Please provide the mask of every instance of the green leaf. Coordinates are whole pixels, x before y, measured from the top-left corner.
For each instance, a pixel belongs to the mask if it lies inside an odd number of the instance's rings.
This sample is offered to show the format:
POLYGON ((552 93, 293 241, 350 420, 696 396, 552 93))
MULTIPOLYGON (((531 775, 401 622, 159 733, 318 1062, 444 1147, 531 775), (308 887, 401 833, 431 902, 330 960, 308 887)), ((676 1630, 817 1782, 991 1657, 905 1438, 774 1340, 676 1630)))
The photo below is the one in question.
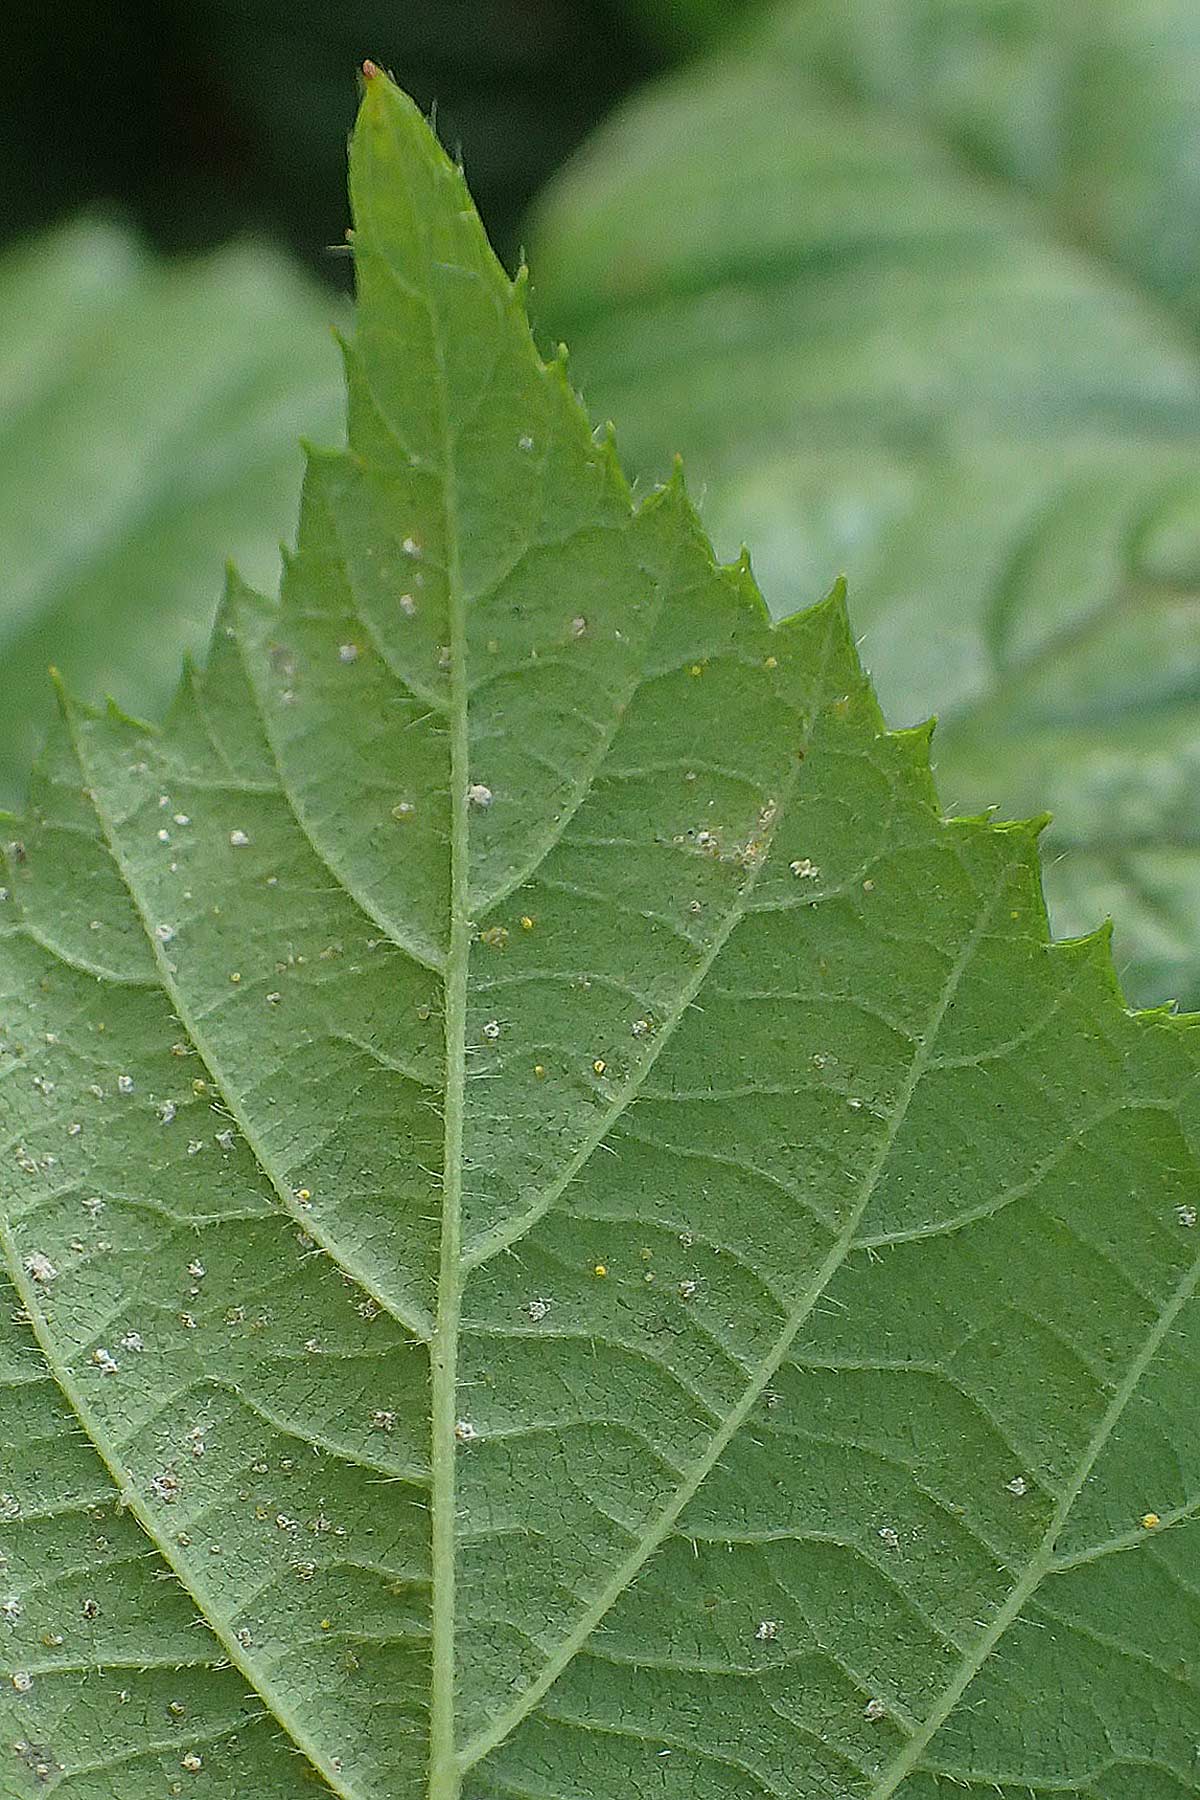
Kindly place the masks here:
POLYGON ((701 67, 625 109, 556 184, 536 228, 539 319, 570 342, 589 402, 621 421, 622 449, 633 468, 655 471, 681 447, 718 543, 733 548, 747 531, 768 599, 786 611, 834 567, 848 572, 856 628, 890 717, 911 721, 937 710, 939 789, 954 809, 1053 810, 1046 880, 1056 929, 1082 932, 1111 910, 1122 977, 1135 1000, 1200 999, 1200 818, 1196 750, 1200 712, 1200 189, 1195 181, 1200 44, 1192 5, 991 0, 825 0, 786 9, 746 54, 701 67))
POLYGON ((224 557, 234 553, 252 578, 275 585, 279 537, 291 533, 300 463, 293 441, 302 428, 335 431, 338 405, 337 355, 327 328, 331 309, 270 250, 247 245, 226 249, 205 261, 170 270, 153 265, 128 235, 112 226, 81 220, 10 256, 0 266, 0 535, 5 548, 0 600, 0 801, 16 800, 54 710, 45 671, 52 660, 89 699, 112 692, 138 710, 155 711, 171 697, 183 649, 200 650, 211 628, 213 597, 224 557))
POLYGON ((1032 828, 939 817, 922 732, 887 733, 852 650, 840 596, 772 628, 745 566, 716 567, 678 480, 633 508, 608 442, 593 439, 558 362, 537 359, 516 288, 493 259, 461 178, 409 101, 374 75, 352 145, 360 324, 348 356, 350 451, 309 458, 299 541, 278 607, 233 583, 205 671, 188 675, 163 733, 67 703, 23 827, 13 827, 0 932, 3 1247, 0 1733, 7 1791, 94 1800, 187 1793, 293 1800, 321 1785, 344 1800, 937 1798, 970 1784, 1154 1800, 1195 1791, 1197 1527, 1196 1343, 1197 1039, 1192 1022, 1122 1010, 1103 938, 1048 945, 1032 828))

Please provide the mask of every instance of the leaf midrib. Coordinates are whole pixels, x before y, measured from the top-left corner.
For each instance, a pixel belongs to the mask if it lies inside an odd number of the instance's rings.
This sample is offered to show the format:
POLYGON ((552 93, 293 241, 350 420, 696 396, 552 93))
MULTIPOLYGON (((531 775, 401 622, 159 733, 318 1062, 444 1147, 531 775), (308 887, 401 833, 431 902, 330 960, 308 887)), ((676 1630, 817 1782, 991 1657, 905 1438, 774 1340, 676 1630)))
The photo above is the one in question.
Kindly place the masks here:
MULTIPOLYGON (((469 679, 455 452, 441 324, 431 291, 422 295, 429 315, 443 449, 443 514, 450 651, 451 924, 444 976, 445 1094, 441 1221, 435 1327, 431 1343, 431 1616, 429 1800, 458 1800, 461 1786, 456 1760, 456 1574, 457 1556, 456 1475, 457 1359, 463 1278, 461 1251, 463 1155, 465 1120, 468 988, 472 929, 468 909, 470 882, 469 786, 470 782, 469 679)), ((426 220, 418 215, 418 227, 427 263, 433 260, 426 220)))

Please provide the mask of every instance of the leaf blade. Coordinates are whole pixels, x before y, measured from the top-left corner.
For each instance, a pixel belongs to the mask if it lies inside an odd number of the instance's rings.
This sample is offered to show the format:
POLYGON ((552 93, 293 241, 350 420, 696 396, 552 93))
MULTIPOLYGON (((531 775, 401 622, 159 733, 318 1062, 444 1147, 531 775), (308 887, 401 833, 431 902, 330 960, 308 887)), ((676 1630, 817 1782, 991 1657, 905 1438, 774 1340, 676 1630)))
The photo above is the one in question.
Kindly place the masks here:
MULTIPOLYGON (((773 627, 744 568, 717 569, 678 483, 625 515, 632 596, 655 596, 634 682, 590 615, 567 643, 584 671, 617 667, 620 716, 598 761, 592 737, 576 748, 579 799, 522 744, 484 805, 467 797, 495 723, 467 691, 493 655, 462 570, 444 588, 451 668, 428 641, 418 674, 448 675, 449 773, 421 790, 450 846, 443 921, 413 883, 381 709, 401 685, 358 628, 319 517, 275 613, 239 591, 163 732, 67 709, 75 736, 52 752, 32 829, 8 848, 10 896, 0 917, 6 1057, 0 1095, 17 1174, 4 1176, 6 1250, 39 1336, 82 1394, 80 1424, 116 1447, 125 1485, 247 1678, 206 1725, 155 1733, 167 1689, 108 1655, 136 1710, 94 1687, 114 1751, 287 1797, 303 1791, 303 1771, 267 1720, 242 1742, 254 1696, 283 1695, 311 1767, 344 1796, 652 1793, 927 1794, 967 1771, 1027 1784, 1095 1767, 1087 1654, 1106 1655, 1132 1768, 1147 1754, 1188 1781, 1196 1702, 1186 1684, 1157 1710, 1120 1678, 1134 1624, 1100 1645, 1118 1549, 1157 1568, 1183 1617, 1197 1505, 1187 1205, 1197 1174, 1194 1024, 1120 1008, 1104 940, 1049 946, 1032 828, 940 819, 923 733, 887 733, 853 651, 839 598, 773 627), (1013 1734, 1009 1686, 1042 1650, 1003 1629, 1043 1601, 1058 1624, 1061 1704, 1013 1734), (448 948, 439 970, 378 931, 424 906, 448 948), (339 771, 347 833, 310 767, 326 746, 339 771)), ((437 180, 437 226, 458 241, 461 180, 400 96, 375 83, 395 182, 437 180)), ((66 1667, 43 1666, 10 1704, 24 1743, 87 1741, 66 1667)), ((581 412, 569 409, 560 488, 606 493, 581 412)), ((343 500, 312 478, 320 507, 355 504, 378 451, 368 411, 343 500)), ((560 658, 569 599, 552 573, 537 592, 543 645, 560 658)), ((16 1625, 22 1649, 51 1617, 35 1581, 16 1625)), ((68 1540, 96 1568, 81 1488, 68 1505, 68 1540)), ((524 662, 533 630, 519 607, 506 646, 524 662)), ((517 335, 527 379, 559 383, 517 335)), ((85 1800, 109 1778, 74 1755, 85 1800)), ((412 623, 393 578, 391 628, 412 623)))

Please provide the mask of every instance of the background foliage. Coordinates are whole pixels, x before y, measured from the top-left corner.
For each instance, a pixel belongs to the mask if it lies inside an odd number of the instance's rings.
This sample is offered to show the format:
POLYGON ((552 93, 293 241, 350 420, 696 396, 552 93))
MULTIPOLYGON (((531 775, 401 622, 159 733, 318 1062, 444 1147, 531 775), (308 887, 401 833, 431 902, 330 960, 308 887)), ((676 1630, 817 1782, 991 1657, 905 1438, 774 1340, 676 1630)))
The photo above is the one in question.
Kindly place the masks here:
POLYGON ((0 702, 0 788, 12 800, 50 702, 36 671, 53 657, 83 691, 153 712, 181 648, 203 638, 228 552, 266 585, 294 518, 295 431, 331 438, 335 360, 323 326, 339 309, 260 245, 274 237, 332 289, 346 286, 342 152, 363 53, 391 65, 460 148, 489 227, 511 265, 525 236, 536 251, 535 319, 546 343, 566 335, 592 413, 618 418, 627 462, 658 475, 680 447, 721 548, 749 539, 767 595, 780 607, 811 599, 844 569, 867 661, 897 724, 937 710, 939 787, 949 808, 1055 813, 1046 878, 1056 929, 1077 932, 1113 914, 1121 973, 1132 998, 1200 1000, 1200 652, 1194 599, 1200 574, 1200 149, 1194 99, 1200 73, 1200 15, 1178 0, 786 0, 782 7, 689 0, 428 0, 409 5, 174 2, 152 10, 67 7, 58 24, 59 126, 48 143, 31 80, 44 28, 30 5, 3 112, 18 234, 87 203, 123 213, 130 225, 80 228, 13 249, 0 275, 0 310, 27 326, 0 362, 0 411, 16 424, 0 444, 0 529, 17 550, 4 580, 0 643, 17 674, 0 702), (165 254, 211 252, 248 229, 261 241, 155 275, 139 236, 165 254), (87 426, 66 442, 54 395, 82 398, 87 426), (251 308, 246 363, 226 361, 231 322, 251 308))
POLYGON ((1193 97, 1200 82, 1200 17, 1192 5, 996 0, 792 0, 737 54, 706 61, 626 108, 551 189, 533 235, 541 314, 572 342, 577 376, 594 407, 618 420, 625 457, 656 472, 681 448, 723 549, 746 537, 769 595, 785 611, 815 591, 830 568, 846 569, 865 652, 889 716, 902 724, 940 714, 936 751, 943 801, 968 812, 997 802, 1009 815, 1053 810, 1046 884, 1059 931, 1083 932, 1109 911, 1118 923, 1117 956, 1131 994, 1200 1001, 1200 611, 1200 131, 1193 97))

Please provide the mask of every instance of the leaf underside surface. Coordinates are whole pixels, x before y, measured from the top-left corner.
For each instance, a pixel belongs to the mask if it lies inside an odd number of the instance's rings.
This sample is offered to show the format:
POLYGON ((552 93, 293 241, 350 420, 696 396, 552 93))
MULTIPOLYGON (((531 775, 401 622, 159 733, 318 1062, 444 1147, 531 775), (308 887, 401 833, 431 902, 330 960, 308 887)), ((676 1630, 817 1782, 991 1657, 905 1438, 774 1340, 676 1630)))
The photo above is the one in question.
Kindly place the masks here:
POLYGON ((1134 1002, 1200 1004, 1200 130, 1200 33, 1195 0, 786 0, 745 44, 638 97, 607 124, 553 185, 534 231, 537 319, 567 337, 589 400, 619 422, 626 466, 653 472, 680 448, 717 545, 750 540, 767 599, 787 611, 831 568, 848 572, 855 629, 889 718, 908 723, 936 710, 938 790, 951 810, 1052 811, 1044 877, 1055 931, 1074 935, 1111 912, 1120 978, 1134 1002))
POLYGON ((309 456, 299 542, 276 606, 232 581, 205 670, 189 672, 163 733, 69 703, 9 846, 0 927, 0 1183, 5 1296, 0 1315, 0 1786, 6 1794, 137 1800, 173 1793, 283 1800, 325 1789, 348 1800, 800 1800, 1042 1793, 1152 1800, 1199 1793, 1196 1351, 1197 1037, 1187 1020, 1122 1009, 1103 938, 1048 944, 1033 827, 940 818, 922 732, 888 733, 855 658, 840 596, 772 627, 746 566, 716 567, 678 480, 634 508, 608 442, 593 438, 559 361, 543 364, 456 170, 405 97, 375 74, 351 147, 360 317, 348 358, 349 451, 309 456))

